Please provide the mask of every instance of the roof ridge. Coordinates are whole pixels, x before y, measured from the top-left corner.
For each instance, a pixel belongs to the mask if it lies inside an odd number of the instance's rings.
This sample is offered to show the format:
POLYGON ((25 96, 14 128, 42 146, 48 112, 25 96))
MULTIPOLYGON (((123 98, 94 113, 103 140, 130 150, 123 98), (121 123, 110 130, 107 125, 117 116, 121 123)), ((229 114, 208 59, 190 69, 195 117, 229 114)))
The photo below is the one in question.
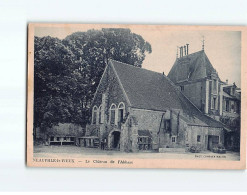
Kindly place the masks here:
POLYGON ((205 51, 203 50, 199 50, 201 51, 197 51, 193 53, 191 53, 182 57, 176 59, 182 59, 195 54, 201 53, 205 53, 205 51))
POLYGON ((141 68, 143 67, 136 66, 129 64, 119 61, 113 59, 109 59, 109 61, 114 61, 125 65, 132 66, 137 68, 141 68))
POLYGON ((133 65, 129 64, 119 61, 112 59, 108 60, 110 61, 114 61, 118 63, 122 63, 121 64, 136 68, 147 71, 153 72, 159 74, 167 76, 165 74, 151 70, 141 67, 140 67, 133 65))

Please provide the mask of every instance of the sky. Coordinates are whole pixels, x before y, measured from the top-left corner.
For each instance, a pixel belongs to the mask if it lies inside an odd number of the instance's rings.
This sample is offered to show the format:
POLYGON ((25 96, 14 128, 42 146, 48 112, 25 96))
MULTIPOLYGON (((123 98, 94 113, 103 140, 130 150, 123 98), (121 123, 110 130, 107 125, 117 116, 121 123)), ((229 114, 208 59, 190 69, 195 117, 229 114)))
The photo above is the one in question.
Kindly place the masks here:
MULTIPOLYGON (((132 32, 140 35, 152 45, 152 53, 147 55, 141 67, 158 72, 164 72, 167 76, 176 59, 177 46, 183 46, 188 43, 189 45, 189 54, 202 50, 202 41, 204 36, 204 50, 214 68, 216 69, 221 80, 225 82, 227 78, 230 85, 235 82, 238 87, 241 87, 241 32, 237 31, 229 31, 220 29, 214 30, 201 30, 185 28, 170 28, 167 26, 161 26, 151 25, 147 26, 143 25, 116 25, 113 27, 130 28, 132 32)), ((94 25, 67 25, 66 27, 48 25, 35 28, 35 36, 41 37, 46 36, 56 37, 62 39, 74 32, 82 31, 86 31, 93 28, 96 29, 100 29, 103 27, 108 27, 110 26, 94 25)))

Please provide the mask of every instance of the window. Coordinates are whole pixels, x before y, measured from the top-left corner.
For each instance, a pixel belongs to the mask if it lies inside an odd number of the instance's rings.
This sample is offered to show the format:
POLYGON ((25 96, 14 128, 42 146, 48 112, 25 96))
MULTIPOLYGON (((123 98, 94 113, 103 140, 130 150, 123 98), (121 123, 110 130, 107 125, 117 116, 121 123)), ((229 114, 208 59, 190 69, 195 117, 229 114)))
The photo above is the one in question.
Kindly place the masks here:
POLYGON ((73 141, 74 141, 74 137, 70 137, 70 140, 73 141))
POLYGON ((197 142, 201 142, 201 136, 199 135, 197 135, 197 142))
POLYGON ((164 128, 165 132, 170 132, 171 128, 170 130, 170 120, 165 120, 164 123, 164 128))
POLYGON ((64 141, 68 140, 66 139, 68 138, 64 137, 64 141))
POLYGON ((229 100, 226 100, 225 103, 226 103, 226 107, 225 107, 227 112, 229 112, 229 100))
POLYGON ((235 107, 234 102, 231 106, 231 110, 235 112, 235 107))
POLYGON ((188 136, 189 136, 187 131, 185 131, 185 138, 187 142, 188 140, 188 136))
POLYGON ((125 111, 125 107, 124 103, 120 103, 118 107, 118 122, 123 122, 125 111))
POLYGON ((110 123, 113 124, 115 123, 115 117, 116 109, 116 105, 114 104, 112 104, 110 108, 110 123))
POLYGON ((54 141, 54 137, 52 136, 50 139, 50 141, 54 141))
POLYGON ((180 90, 183 91, 184 91, 184 86, 180 86, 180 90))
POLYGON ((102 106, 100 106, 99 109, 99 123, 101 124, 103 122, 102 119, 102 106))
POLYGON ((213 90, 216 91, 217 87, 217 83, 215 79, 213 81, 213 90))
POLYGON ((176 138, 177 137, 173 136, 170 138, 172 139, 172 143, 175 143, 176 142, 176 138))
POLYGON ((216 145, 219 144, 219 136, 212 136, 212 144, 216 145))
POLYGON ((58 140, 56 141, 60 141, 60 137, 55 138, 58 140))
POLYGON ((211 109, 216 109, 216 100, 217 98, 216 97, 212 97, 211 102, 211 109))
POLYGON ((98 112, 97 106, 95 106, 93 107, 92 118, 92 123, 95 124, 96 124, 97 118, 97 110, 98 112))

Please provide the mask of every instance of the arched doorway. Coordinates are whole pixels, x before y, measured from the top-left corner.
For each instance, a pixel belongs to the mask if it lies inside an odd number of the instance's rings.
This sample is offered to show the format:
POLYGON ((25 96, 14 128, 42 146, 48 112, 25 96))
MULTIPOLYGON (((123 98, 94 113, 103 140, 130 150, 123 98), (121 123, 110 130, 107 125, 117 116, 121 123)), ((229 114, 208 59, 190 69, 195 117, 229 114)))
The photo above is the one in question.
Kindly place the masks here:
POLYGON ((112 134, 112 141, 111 145, 113 149, 120 149, 120 132, 118 131, 113 131, 112 134))

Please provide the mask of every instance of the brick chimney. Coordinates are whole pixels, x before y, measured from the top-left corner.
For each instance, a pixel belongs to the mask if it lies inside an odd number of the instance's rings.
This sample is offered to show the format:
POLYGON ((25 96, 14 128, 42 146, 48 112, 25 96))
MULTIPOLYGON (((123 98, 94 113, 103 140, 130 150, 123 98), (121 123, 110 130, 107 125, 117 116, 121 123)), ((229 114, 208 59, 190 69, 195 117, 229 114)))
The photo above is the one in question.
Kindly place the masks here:
POLYGON ((183 45, 184 49, 185 57, 187 55, 186 48, 185 44, 184 47, 183 45))
POLYGON ((187 50, 187 55, 189 55, 189 44, 188 43, 186 44, 187 50))

